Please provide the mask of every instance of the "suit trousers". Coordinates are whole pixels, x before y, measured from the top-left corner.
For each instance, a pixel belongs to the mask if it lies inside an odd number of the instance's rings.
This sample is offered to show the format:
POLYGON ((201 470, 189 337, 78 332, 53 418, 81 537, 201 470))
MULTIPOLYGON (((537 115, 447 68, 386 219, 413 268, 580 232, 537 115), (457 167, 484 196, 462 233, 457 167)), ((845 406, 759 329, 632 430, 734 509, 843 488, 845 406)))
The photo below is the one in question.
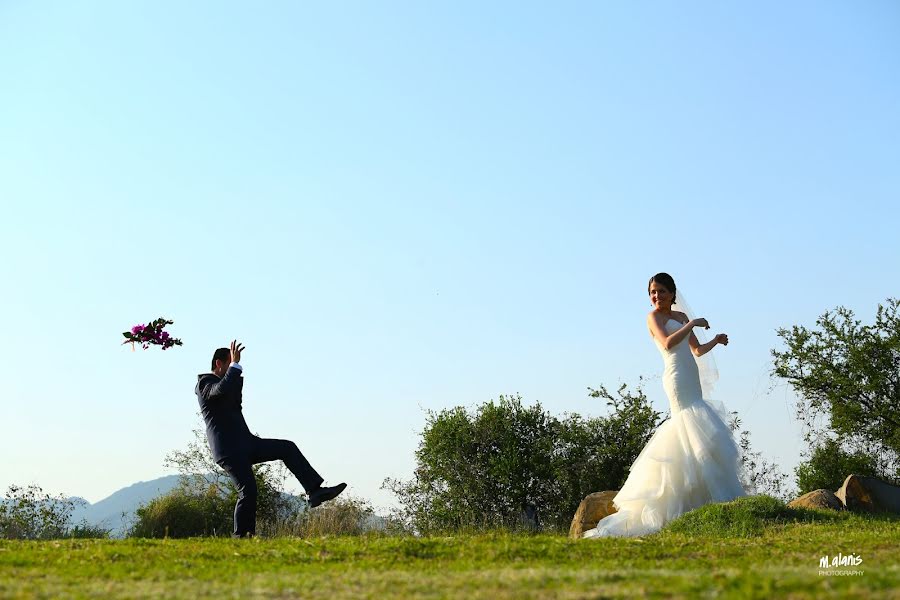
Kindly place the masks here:
POLYGON ((308 493, 320 487, 324 480, 313 468, 294 442, 287 440, 259 438, 253 435, 249 450, 246 454, 226 457, 216 462, 225 470, 236 485, 238 496, 234 514, 234 526, 233 537, 243 537, 255 534, 258 489, 252 468, 254 464, 281 459, 308 493))

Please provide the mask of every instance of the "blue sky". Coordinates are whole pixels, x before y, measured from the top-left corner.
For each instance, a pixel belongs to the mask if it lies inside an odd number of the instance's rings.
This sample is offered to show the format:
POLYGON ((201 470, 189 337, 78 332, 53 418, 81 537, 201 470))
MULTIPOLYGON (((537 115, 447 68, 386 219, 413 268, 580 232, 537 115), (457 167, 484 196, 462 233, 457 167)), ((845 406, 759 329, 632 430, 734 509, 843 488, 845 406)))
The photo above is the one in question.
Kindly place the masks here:
POLYGON ((715 352, 721 376, 716 397, 741 414, 755 448, 790 470, 804 450, 785 387, 769 392, 770 355, 777 327, 812 323, 821 312, 842 304, 869 320, 879 302, 897 293, 900 172, 900 6, 886 2, 709 3, 302 3, 0 2, 0 276, 4 282, 0 364, 4 366, 1 486, 30 483, 96 501, 130 483, 163 475, 165 453, 185 446, 199 422, 193 386, 215 348, 236 337, 245 342, 245 415, 254 432, 294 440, 329 481, 348 480, 353 493, 385 506, 392 500, 379 486, 384 477, 409 477, 426 410, 479 403, 517 392, 556 413, 605 414, 606 406, 587 396, 587 387, 648 379, 645 388, 656 407, 665 409, 660 358, 645 329, 647 278, 657 271, 670 271, 699 314, 733 342, 715 352), (176 320, 170 330, 186 344, 169 352, 133 352, 119 345, 121 331, 159 316, 176 320))

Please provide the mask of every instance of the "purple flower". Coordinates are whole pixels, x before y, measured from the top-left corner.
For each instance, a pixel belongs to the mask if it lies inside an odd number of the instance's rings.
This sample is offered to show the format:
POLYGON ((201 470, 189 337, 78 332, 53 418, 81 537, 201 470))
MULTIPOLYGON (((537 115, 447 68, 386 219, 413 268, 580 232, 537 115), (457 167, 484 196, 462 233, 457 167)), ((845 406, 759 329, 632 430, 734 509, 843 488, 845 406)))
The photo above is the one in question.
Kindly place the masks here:
POLYGON ((123 332, 126 339, 125 343, 139 344, 146 350, 155 345, 160 347, 164 350, 177 345, 182 345, 181 340, 173 337, 168 332, 164 331, 165 326, 173 322, 163 318, 161 318, 146 324, 141 324, 133 326, 129 331, 123 332))

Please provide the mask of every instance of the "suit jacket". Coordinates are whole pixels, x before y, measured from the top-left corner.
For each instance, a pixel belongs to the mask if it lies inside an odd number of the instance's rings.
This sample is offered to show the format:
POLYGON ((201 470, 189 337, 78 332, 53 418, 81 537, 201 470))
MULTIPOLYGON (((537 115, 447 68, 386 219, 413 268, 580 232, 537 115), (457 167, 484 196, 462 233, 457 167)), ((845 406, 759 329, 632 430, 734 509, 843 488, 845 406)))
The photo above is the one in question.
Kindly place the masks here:
POLYGON ((222 379, 212 373, 200 374, 195 389, 203 418, 206 424, 206 434, 214 460, 219 461, 223 459, 247 455, 250 449, 252 436, 242 414, 242 397, 243 377, 240 369, 230 367, 222 379))

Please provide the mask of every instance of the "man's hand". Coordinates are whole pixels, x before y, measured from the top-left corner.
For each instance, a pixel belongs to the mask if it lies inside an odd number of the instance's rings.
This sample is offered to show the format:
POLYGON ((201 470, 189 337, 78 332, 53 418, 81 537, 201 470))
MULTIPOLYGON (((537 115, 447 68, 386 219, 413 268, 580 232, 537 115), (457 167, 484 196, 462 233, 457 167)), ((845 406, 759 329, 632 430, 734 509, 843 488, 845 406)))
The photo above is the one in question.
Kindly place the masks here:
POLYGON ((243 345, 237 342, 237 340, 233 340, 230 345, 231 363, 239 363, 241 358, 241 354, 244 349, 243 345))

